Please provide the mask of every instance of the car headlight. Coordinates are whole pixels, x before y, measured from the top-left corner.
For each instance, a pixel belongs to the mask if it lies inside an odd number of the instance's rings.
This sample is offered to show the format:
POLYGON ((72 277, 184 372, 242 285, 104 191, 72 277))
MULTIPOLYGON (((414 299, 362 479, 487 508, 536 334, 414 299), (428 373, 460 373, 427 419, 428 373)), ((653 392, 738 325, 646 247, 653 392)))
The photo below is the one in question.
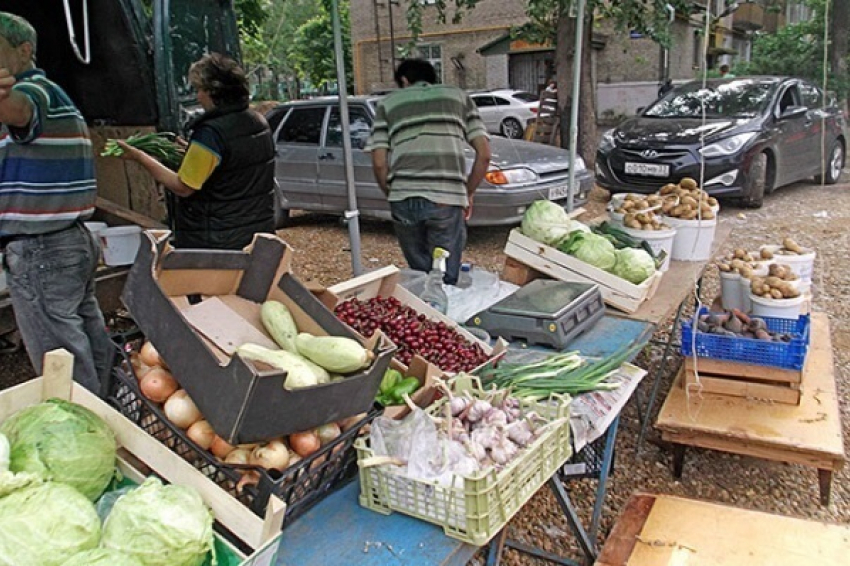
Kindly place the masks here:
POLYGON ((512 169, 501 169, 488 171, 485 176, 485 180, 492 185, 522 184, 534 182, 538 180, 536 173, 529 169, 525 168, 516 168, 512 169))
POLYGON ((746 144, 756 136, 756 132, 749 132, 736 135, 727 139, 706 146, 699 151, 705 157, 719 157, 733 155, 740 151, 746 144))
POLYGON ((584 171, 586 168, 586 164, 582 157, 576 154, 574 164, 574 168, 576 172, 584 171))
POLYGON ((601 137, 599 145, 599 151, 606 152, 610 151, 616 147, 616 142, 614 136, 614 129, 610 129, 604 133, 601 137))

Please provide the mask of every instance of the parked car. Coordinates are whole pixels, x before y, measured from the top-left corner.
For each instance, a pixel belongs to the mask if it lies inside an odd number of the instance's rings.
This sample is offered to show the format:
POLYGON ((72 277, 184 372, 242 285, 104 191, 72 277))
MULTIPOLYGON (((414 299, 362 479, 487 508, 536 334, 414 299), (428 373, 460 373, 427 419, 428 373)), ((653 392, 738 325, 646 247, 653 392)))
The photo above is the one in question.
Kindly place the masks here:
MULTIPOLYGON (((343 143, 338 97, 326 98, 285 103, 269 111, 266 116, 274 133, 276 145, 276 175, 280 211, 279 220, 283 223, 293 209, 341 214, 349 208, 343 156, 343 143)), ((569 152, 563 149, 525 141, 494 138, 491 142, 492 155, 491 164, 485 180, 478 188, 469 225, 508 225, 518 223, 526 209, 534 200, 549 199, 566 207, 568 195, 569 152)), ((359 212, 364 216, 385 219, 391 218, 386 197, 375 182, 370 155, 363 150, 370 134, 379 97, 349 97, 348 105, 354 176, 359 212)), ((593 176, 579 157, 576 162, 574 205, 584 204, 593 185, 593 176)), ((471 169, 474 157, 471 146, 467 146, 467 161, 471 169)))
POLYGON ((813 177, 827 184, 836 183, 844 166, 847 144, 844 116, 831 97, 809 82, 795 78, 769 76, 711 80, 703 88, 702 81, 693 81, 675 88, 634 117, 602 135, 597 154, 596 177, 599 185, 613 192, 654 192, 664 185, 688 177, 703 181, 700 185, 712 195, 741 197, 744 205, 755 208, 762 206, 764 195, 779 187, 813 177))
POLYGON ((539 105, 539 99, 537 95, 519 90, 502 89, 496 90, 474 92, 469 94, 477 106, 480 114, 489 132, 513 139, 521 139, 530 120, 536 117, 539 105))

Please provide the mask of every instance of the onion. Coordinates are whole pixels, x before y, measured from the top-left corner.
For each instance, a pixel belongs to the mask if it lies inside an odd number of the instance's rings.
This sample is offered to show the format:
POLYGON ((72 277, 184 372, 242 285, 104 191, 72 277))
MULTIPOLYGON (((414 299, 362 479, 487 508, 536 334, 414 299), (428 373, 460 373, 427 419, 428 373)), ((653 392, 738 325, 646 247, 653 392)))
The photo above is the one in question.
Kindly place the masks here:
POLYGON ((216 434, 209 449, 216 457, 221 458, 225 458, 229 454, 235 450, 235 447, 227 442, 222 438, 216 434))
POLYGON ((342 432, 346 432, 351 429, 361 421, 367 417, 367 413, 361 413, 347 418, 340 421, 338 423, 342 432))
POLYGON ((259 466, 268 469, 272 469, 282 471, 288 467, 289 463, 289 451, 286 445, 280 440, 276 439, 271 441, 265 445, 259 446, 252 451, 249 457, 249 464, 259 466))
POLYGON ((257 485, 260 479, 260 475, 257 471, 249 470, 244 473, 239 481, 236 486, 236 490, 239 495, 243 492, 245 486, 250 485, 257 485))
POLYGON ((316 432, 320 440, 321 445, 323 446, 333 441, 341 435, 341 429, 339 425, 335 423, 328 423, 317 428, 316 432))
POLYGON ((289 455, 289 467, 291 467, 295 465, 301 461, 302 457, 296 453, 294 451, 290 450, 289 455))
POLYGON ((247 465, 249 460, 250 452, 249 450, 242 448, 237 448, 232 451, 223 459, 226 464, 237 465, 247 465))
POLYGON ((159 403, 164 402, 176 392, 178 388, 178 384, 167 370, 159 367, 155 367, 146 373, 140 382, 140 388, 143 395, 153 401, 159 403))
POLYGON ((182 429, 186 429, 202 418, 202 415, 184 389, 179 389, 172 395, 166 401, 163 408, 167 418, 174 424, 182 429))
POLYGON ((208 450, 211 446, 216 436, 215 432, 209 422, 202 419, 192 424, 187 431, 187 436, 200 447, 205 450, 208 450))
POLYGON ((131 352, 129 357, 132 371, 134 376, 139 380, 148 372, 152 368, 143 362, 142 361, 140 355, 136 352, 131 352))
POLYGON ((139 353, 142 363, 154 367, 165 367, 165 364, 152 342, 146 341, 141 348, 139 353))
POLYGON ((306 457, 314 453, 320 449, 321 445, 320 439, 314 430, 303 432, 289 434, 289 442, 293 450, 301 457, 306 457))

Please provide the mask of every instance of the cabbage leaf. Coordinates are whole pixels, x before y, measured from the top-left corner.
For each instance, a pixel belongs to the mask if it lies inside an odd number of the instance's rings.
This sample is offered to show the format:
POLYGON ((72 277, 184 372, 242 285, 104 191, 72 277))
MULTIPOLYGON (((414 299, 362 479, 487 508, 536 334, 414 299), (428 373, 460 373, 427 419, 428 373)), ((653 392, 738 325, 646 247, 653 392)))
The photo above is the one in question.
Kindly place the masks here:
POLYGON ((625 248, 616 251, 616 263, 613 268, 612 273, 634 284, 640 284, 654 274, 656 270, 655 261, 645 250, 633 248, 625 248))
POLYGON ((521 230, 523 234, 536 241, 549 245, 553 245, 573 230, 572 223, 567 213, 559 204, 546 200, 539 200, 532 203, 524 213, 521 223, 521 230))
POLYGON ((606 271, 610 271, 616 263, 616 250, 609 240, 596 234, 580 231, 573 231, 567 238, 558 243, 558 249, 584 262, 606 271))
POLYGON ((61 565, 63 566, 142 566, 141 562, 134 558, 116 550, 97 548, 98 549, 88 550, 75 555, 61 565))

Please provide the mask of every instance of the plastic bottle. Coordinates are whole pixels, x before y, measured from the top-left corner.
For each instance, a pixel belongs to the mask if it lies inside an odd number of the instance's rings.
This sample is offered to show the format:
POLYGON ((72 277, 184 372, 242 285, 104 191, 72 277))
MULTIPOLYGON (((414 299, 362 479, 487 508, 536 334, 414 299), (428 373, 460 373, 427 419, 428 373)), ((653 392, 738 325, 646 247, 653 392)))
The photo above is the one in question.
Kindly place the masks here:
POLYGON ((444 249, 439 247, 435 247, 433 253, 433 260, 432 267, 425 281, 424 289, 421 296, 422 300, 443 314, 446 314, 448 307, 448 298, 443 287, 443 280, 446 267, 446 259, 450 253, 444 249))
POLYGON ((455 287, 462 288, 468 288, 472 286, 473 282, 471 271, 473 266, 467 262, 461 263, 459 277, 455 287))

